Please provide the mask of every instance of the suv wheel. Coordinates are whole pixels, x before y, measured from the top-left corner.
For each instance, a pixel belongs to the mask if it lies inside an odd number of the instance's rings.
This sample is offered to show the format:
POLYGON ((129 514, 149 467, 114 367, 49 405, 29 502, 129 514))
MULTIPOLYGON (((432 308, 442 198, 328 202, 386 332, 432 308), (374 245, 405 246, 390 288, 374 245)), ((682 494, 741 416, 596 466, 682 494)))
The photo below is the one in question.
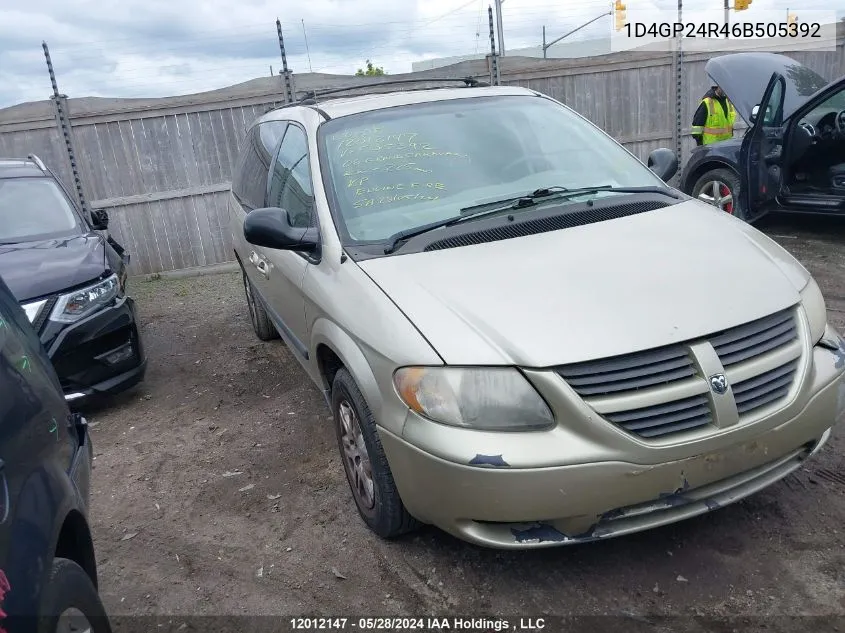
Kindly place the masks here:
POLYGON ((392 538, 412 531, 420 525, 405 509, 395 485, 388 463, 379 438, 374 419, 360 391, 351 375, 345 368, 341 368, 335 376, 332 387, 332 408, 340 453, 347 479, 360 515, 371 530, 383 538, 392 538))
POLYGON ((719 168, 705 173, 697 180, 693 188, 692 196, 739 218, 744 220, 745 214, 739 204, 739 178, 736 173, 729 169, 719 168))
POLYGON ((38 633, 62 633, 74 631, 90 631, 90 633, 111 633, 111 626, 104 608, 92 581, 79 565, 69 559, 55 558, 47 582, 43 589, 38 628, 38 633))
POLYGON ((269 318, 263 306, 254 293, 252 285, 245 272, 242 270, 243 280, 247 304, 250 316, 251 323, 256 334, 260 340, 268 341, 279 337, 278 333, 269 318))

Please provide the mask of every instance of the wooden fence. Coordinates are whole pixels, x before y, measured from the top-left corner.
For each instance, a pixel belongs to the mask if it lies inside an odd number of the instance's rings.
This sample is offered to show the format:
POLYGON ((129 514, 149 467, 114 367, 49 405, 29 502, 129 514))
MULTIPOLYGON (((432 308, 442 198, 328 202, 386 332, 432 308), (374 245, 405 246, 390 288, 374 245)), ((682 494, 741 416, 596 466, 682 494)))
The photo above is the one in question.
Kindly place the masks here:
MULTIPOLYGON (((109 209, 111 234, 132 253, 131 274, 142 274, 204 266, 233 260, 230 235, 226 226, 226 195, 242 134, 248 124, 268 109, 284 102, 282 77, 266 77, 216 91, 194 95, 156 99, 67 99, 76 156, 90 208, 109 209)), ((607 131, 642 160, 656 147, 673 147, 676 116, 674 67, 671 52, 628 52, 586 59, 548 60, 506 57, 499 60, 502 84, 526 86, 559 99, 607 131)), ((73 180, 51 100, 0 109, 0 156, 24 156, 35 152, 69 184, 73 180)), ((684 71, 686 80, 682 120, 688 126, 700 97, 710 85, 703 66, 711 55, 692 53, 685 57, 684 71)), ((845 53, 841 39, 835 52, 801 51, 788 54, 830 79, 845 75, 845 53)), ((489 76, 489 60, 474 60, 443 68, 383 79, 489 76)), ((361 78, 308 74, 295 76, 296 91, 347 85, 361 78)), ((685 128, 681 161, 685 160, 692 143, 685 128)))

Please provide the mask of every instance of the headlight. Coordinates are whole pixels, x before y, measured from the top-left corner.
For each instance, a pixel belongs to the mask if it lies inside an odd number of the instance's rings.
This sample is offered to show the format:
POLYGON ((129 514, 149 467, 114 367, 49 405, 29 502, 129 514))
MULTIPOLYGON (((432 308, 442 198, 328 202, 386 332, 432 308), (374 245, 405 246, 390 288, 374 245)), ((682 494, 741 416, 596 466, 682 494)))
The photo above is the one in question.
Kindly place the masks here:
POLYGON ((813 345, 817 344, 824 334, 827 323, 826 305, 821 292, 815 280, 811 277, 807 284, 801 292, 802 305, 807 315, 810 329, 811 341, 813 345))
POLYGON ((537 430, 551 426, 555 422, 552 413, 542 398, 520 372, 512 368, 407 367, 397 370, 394 375, 394 383, 399 396, 413 411, 434 421, 454 426, 482 430, 515 431, 537 430))
POLYGON ((106 279, 95 284, 61 296, 57 302, 51 314, 50 319, 57 322, 72 323, 88 315, 112 301, 119 293, 120 287, 117 275, 113 274, 106 279))

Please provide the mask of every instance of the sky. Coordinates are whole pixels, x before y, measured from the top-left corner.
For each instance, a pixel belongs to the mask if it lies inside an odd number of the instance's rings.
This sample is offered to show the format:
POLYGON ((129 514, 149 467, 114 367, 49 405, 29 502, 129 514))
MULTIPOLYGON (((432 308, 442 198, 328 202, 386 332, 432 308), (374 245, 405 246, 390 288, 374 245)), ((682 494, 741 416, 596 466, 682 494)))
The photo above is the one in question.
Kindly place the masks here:
MULTIPOLYGON (((216 89, 279 71, 281 66, 275 22, 278 17, 282 24, 289 68, 295 73, 312 72, 352 74, 369 59, 389 73, 410 72, 412 62, 433 58, 482 53, 490 49, 487 0, 215 0, 0 0, 0 107, 50 98, 51 88, 41 45, 47 41, 61 92, 71 97, 158 97, 216 89)), ((506 51, 541 44, 544 24, 550 40, 609 10, 611 3, 605 0, 504 0, 502 12, 506 51)), ((675 12, 678 0, 626 0, 629 15, 636 9, 675 12)), ((610 15, 575 34, 570 39, 607 37, 612 30, 610 15)), ((743 13, 747 19, 755 10, 786 11, 797 0, 753 0, 752 8, 743 13)), ((839 3, 822 0, 801 0, 801 10, 826 9, 839 3)), ((684 7, 693 11, 721 4, 721 0, 685 0, 684 7)))

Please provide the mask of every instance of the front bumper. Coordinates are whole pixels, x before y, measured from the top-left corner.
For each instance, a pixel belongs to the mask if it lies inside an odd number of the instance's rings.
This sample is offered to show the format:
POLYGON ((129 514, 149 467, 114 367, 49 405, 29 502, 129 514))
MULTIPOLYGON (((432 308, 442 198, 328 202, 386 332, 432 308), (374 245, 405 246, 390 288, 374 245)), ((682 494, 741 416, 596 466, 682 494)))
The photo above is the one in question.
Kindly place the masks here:
POLYGON ((424 436, 417 429, 435 423, 408 418, 402 437, 380 428, 380 437, 401 497, 410 514, 466 541, 493 548, 530 548, 587 542, 641 531, 707 512, 746 497, 785 477, 821 448, 828 439, 831 427, 845 415, 845 376, 828 350, 814 349, 814 371, 808 387, 810 395, 803 408, 784 419, 782 413, 739 429, 724 437, 719 448, 697 452, 692 456, 638 464, 608 450, 606 459, 592 458, 589 462, 531 468, 525 465, 532 455, 544 458, 559 437, 552 432, 529 434, 499 434, 498 446, 491 445, 488 434, 478 433, 478 446, 483 449, 472 459, 464 459, 473 451, 466 452, 468 431, 435 425, 437 429, 424 436), (465 451, 458 461, 457 451, 465 451))
POLYGON ((139 332, 134 301, 129 297, 123 297, 115 303, 76 323, 66 325, 49 322, 42 330, 41 339, 59 377, 66 400, 75 401, 97 394, 114 394, 132 387, 144 378, 147 364, 144 346, 139 332))

